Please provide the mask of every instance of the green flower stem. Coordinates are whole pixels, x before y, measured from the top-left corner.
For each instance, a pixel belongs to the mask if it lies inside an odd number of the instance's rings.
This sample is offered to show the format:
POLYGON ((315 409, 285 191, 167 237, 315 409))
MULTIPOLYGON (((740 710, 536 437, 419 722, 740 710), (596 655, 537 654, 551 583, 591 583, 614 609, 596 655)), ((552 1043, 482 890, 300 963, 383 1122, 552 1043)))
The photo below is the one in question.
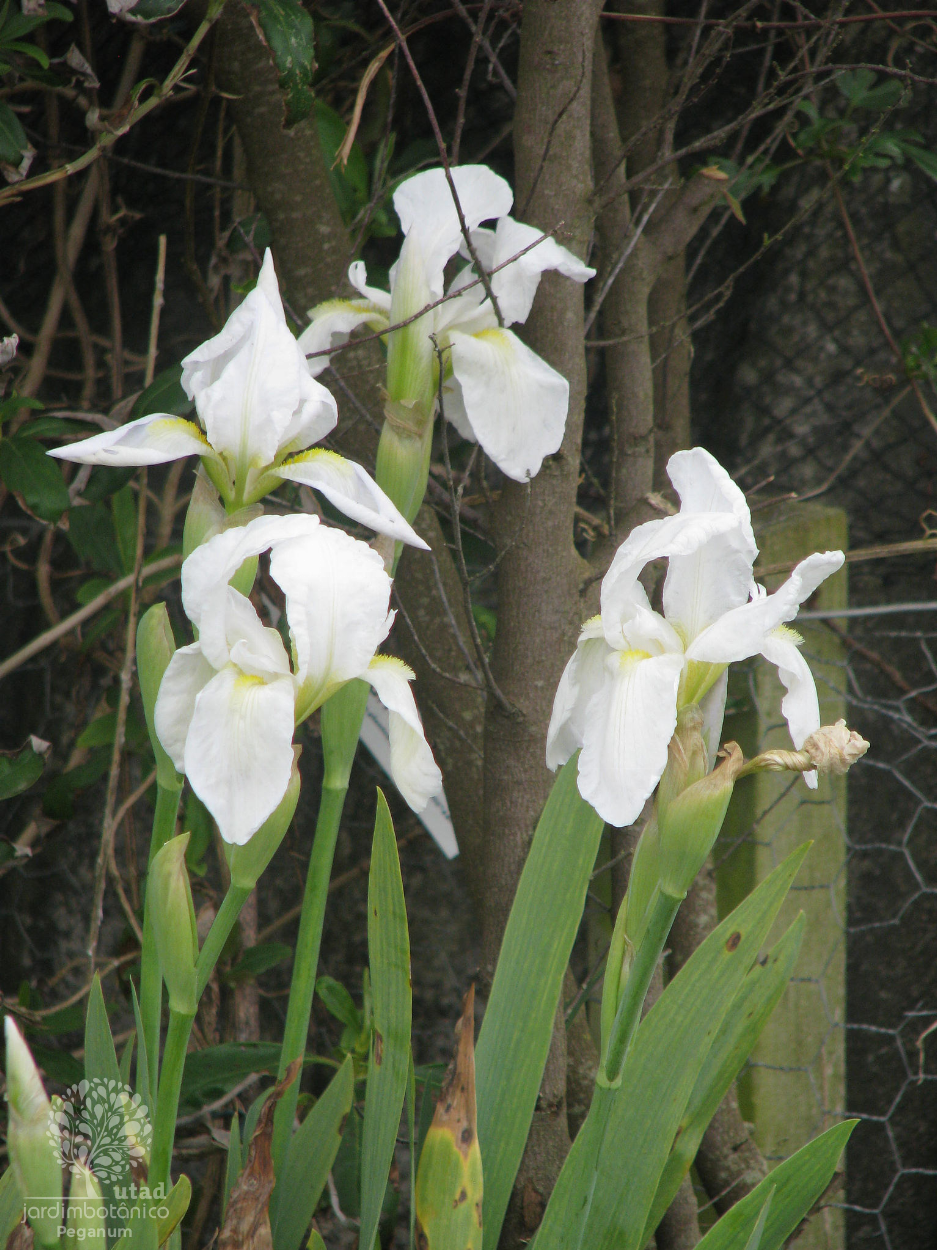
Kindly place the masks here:
MULTIPOLYGON (((149 1077, 152 1091, 157 1088, 160 1028, 162 1007, 162 979, 151 922, 145 911, 143 925, 143 944, 141 956, 140 991, 140 1008, 149 1077)), ((148 863, 174 834, 181 789, 158 786, 148 863)))
POLYGON ((621 996, 611 1030, 603 1068, 604 1082, 613 1087, 620 1078, 623 1065, 641 1017, 641 1012, 652 977, 682 900, 660 891, 654 904, 643 939, 635 954, 633 963, 621 996))
MULTIPOLYGON (((308 867, 278 1074, 278 1080, 282 1080, 290 1063, 305 1053, 331 869, 347 789, 347 785, 340 788, 323 786, 313 846, 308 867)), ((275 1171, 279 1171, 291 1135, 299 1091, 298 1079, 286 1091, 277 1106, 275 1114, 272 1150, 275 1171)))
POLYGON ((171 1009, 161 1069, 148 1182, 151 1189, 156 1185, 165 1184, 167 1194, 170 1186, 170 1167, 180 1092, 188 1042, 194 1017, 171 1009))
POLYGON ((198 956, 196 968, 196 999, 200 998, 209 980, 226 942, 241 911, 251 892, 251 888, 240 887, 232 884, 229 888, 198 956))

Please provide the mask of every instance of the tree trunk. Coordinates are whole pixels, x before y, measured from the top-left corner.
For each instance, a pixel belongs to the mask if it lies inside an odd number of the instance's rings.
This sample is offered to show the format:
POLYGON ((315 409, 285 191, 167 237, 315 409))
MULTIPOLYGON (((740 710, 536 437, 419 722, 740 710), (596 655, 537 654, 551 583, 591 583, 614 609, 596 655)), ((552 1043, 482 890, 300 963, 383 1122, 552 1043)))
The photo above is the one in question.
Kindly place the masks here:
MULTIPOLYGON (((545 766, 545 740, 556 685, 575 644, 579 623, 579 560, 572 542, 585 394, 583 287, 557 275, 546 274, 524 333, 527 343, 570 381, 569 413, 563 445, 528 486, 507 482, 495 511, 494 528, 499 553, 497 630, 492 657, 493 676, 512 711, 490 696, 485 727, 485 812, 487 888, 483 925, 485 968, 492 968, 533 831, 553 779, 545 766)), ((584 256, 591 231, 589 143, 590 89, 593 43, 600 3, 527 1, 523 14, 515 121, 516 215, 546 230, 562 225, 561 242, 584 256)), ((502 1236, 503 1245, 520 1245, 534 1232, 569 1146, 565 1099, 565 1030, 559 1013, 537 1109, 502 1236)))

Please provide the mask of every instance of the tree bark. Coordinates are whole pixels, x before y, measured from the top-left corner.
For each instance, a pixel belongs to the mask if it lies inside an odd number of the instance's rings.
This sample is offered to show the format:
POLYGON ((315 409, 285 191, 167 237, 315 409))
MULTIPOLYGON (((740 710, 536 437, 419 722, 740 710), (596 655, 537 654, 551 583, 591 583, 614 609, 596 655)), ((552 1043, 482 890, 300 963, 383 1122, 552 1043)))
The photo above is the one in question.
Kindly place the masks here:
MULTIPOLYGON (((648 318, 653 375, 655 444, 654 489, 667 485, 665 466, 672 453, 690 445, 689 371, 692 355, 686 316, 685 258, 682 250, 663 266, 648 296, 648 318)), ((616 43, 622 86, 617 112, 622 144, 631 144, 628 160, 629 175, 640 173, 657 159, 661 128, 652 124, 665 108, 670 84, 665 25, 651 22, 625 23, 616 23, 616 43)), ((663 0, 651 0, 646 3, 616 6, 618 11, 662 15, 666 12, 663 0)), ((664 179, 663 170, 654 178, 664 179)), ((666 208, 666 196, 660 207, 666 208)))
MULTIPOLYGON (((586 377, 583 343, 584 308, 582 287, 554 274, 546 274, 523 334, 529 345, 570 381, 569 409, 564 444, 529 485, 507 482, 494 512, 494 530, 499 553, 497 630, 492 657, 493 676, 511 711, 489 697, 485 728, 485 857, 488 880, 483 921, 485 968, 494 966, 510 906, 538 816, 554 779, 545 766, 545 740, 556 685, 575 644, 579 623, 579 559, 573 545, 573 522, 578 478, 586 377)), ((561 228, 560 241, 584 257, 591 230, 589 146, 590 85, 598 0, 558 3, 528 0, 523 12, 515 121, 516 215, 541 229, 561 228)), ((540 1098, 505 1224, 502 1245, 520 1245, 534 1232, 569 1146, 565 1093, 565 1030, 559 1013, 540 1098)))
MULTIPOLYGON (((606 294, 601 313, 603 338, 617 341, 605 348, 606 391, 611 442, 611 464, 609 486, 609 551, 602 556, 609 556, 626 532, 652 515, 644 497, 653 489, 655 455, 654 386, 648 323, 648 300, 654 279, 644 238, 639 240, 606 294)), ((597 32, 592 97, 592 144, 596 183, 604 187, 608 202, 597 218, 601 290, 628 239, 632 224, 629 197, 623 190, 627 167, 620 161, 622 149, 601 29, 597 32)))

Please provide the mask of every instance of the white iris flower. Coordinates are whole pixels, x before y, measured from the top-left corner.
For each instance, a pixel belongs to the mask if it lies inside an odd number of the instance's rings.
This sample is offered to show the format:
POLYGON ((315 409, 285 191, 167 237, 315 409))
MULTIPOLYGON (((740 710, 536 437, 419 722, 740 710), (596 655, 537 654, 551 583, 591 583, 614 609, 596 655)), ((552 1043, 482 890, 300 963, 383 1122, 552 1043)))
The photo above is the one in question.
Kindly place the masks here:
POLYGON ((153 465, 197 454, 230 513, 258 501, 286 480, 305 484, 320 492, 342 513, 377 531, 419 547, 427 547, 362 467, 326 449, 310 449, 335 427, 338 415, 334 396, 313 377, 304 356, 286 322, 271 253, 268 249, 255 287, 232 314, 220 332, 183 359, 182 387, 195 403, 199 424, 170 414, 154 413, 83 441, 49 452, 60 459, 102 465, 153 465))
MULTIPOLYGON (((416 406, 415 424, 432 416, 436 395, 435 360, 430 334, 445 351, 445 413, 465 438, 477 441, 507 476, 523 482, 538 472, 544 457, 559 450, 565 429, 569 390, 568 381, 501 325, 482 285, 462 289, 477 276, 471 264, 458 274, 448 289, 453 297, 388 338, 388 395, 399 404, 416 406)), ((352 330, 363 325, 378 332, 404 320, 443 295, 445 266, 458 250, 467 255, 458 216, 444 171, 437 168, 416 175, 399 186, 393 200, 405 237, 399 258, 390 273, 390 293, 369 286, 363 261, 351 265, 348 276, 361 298, 329 301, 310 311, 311 323, 298 339, 306 353, 326 351, 344 341, 352 330)), ((508 183, 485 166, 459 166, 451 171, 464 218, 481 265, 491 273, 490 285, 506 326, 527 320, 543 271, 555 270, 582 284, 596 272, 549 237, 538 242, 542 233, 507 216, 514 198, 508 183), (496 220, 495 230, 477 229, 485 220, 496 220), (526 248, 531 249, 501 269, 496 268, 526 248)), ((309 361, 314 372, 325 367, 328 357, 318 356, 309 361)))
POLYGON ((441 775, 426 742, 409 683, 414 675, 399 659, 375 654, 395 616, 389 609, 391 581, 378 554, 363 543, 308 516, 265 516, 211 538, 188 558, 182 568, 182 605, 198 632, 198 641, 175 652, 163 678, 155 709, 156 732, 169 755, 213 815, 226 842, 243 845, 275 809, 286 791, 292 769, 294 728, 345 683, 357 677, 369 682, 390 713, 391 772, 396 785, 414 811, 420 811, 441 786, 441 775), (227 583, 244 561, 270 549, 270 574, 284 592, 292 656, 288 655, 278 631, 263 625, 250 601, 227 583))
MULTIPOLYGON (((815 681, 797 645, 803 640, 786 625, 819 585, 844 564, 841 550, 812 555, 798 564, 787 581, 771 596, 754 582, 752 572, 757 551, 745 496, 713 457, 701 448, 674 454, 667 470, 682 503, 678 514, 638 526, 620 547, 601 585, 601 614, 586 623, 558 687, 547 742, 547 764, 555 770, 579 748, 579 792, 608 823, 621 826, 634 822, 663 774, 679 708, 700 703, 710 759, 719 743, 725 704, 727 665, 760 654, 776 665, 787 692, 781 704, 796 749, 821 725, 815 681), (663 591, 663 616, 652 610, 638 576, 647 563, 664 557, 670 561, 663 591)), ((807 784, 816 787, 816 772, 804 773, 807 784)))

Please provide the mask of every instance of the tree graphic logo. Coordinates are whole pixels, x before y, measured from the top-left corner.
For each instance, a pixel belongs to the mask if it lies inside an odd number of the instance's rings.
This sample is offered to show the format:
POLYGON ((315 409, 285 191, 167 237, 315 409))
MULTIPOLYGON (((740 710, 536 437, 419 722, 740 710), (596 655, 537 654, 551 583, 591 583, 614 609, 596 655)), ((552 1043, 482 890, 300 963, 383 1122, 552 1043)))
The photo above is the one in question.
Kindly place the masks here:
POLYGON ((95 1078, 90 1081, 84 1080, 68 1088, 62 1098, 55 1099, 47 1135, 64 1164, 74 1173, 82 1168, 90 1169, 103 1184, 126 1181, 134 1165, 145 1166, 152 1136, 147 1106, 128 1087, 112 1079, 95 1078))

